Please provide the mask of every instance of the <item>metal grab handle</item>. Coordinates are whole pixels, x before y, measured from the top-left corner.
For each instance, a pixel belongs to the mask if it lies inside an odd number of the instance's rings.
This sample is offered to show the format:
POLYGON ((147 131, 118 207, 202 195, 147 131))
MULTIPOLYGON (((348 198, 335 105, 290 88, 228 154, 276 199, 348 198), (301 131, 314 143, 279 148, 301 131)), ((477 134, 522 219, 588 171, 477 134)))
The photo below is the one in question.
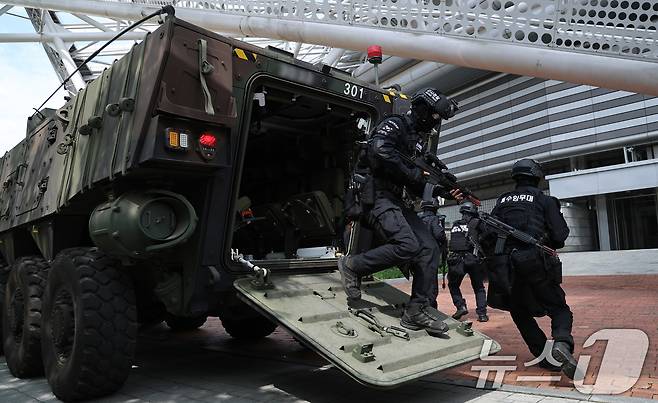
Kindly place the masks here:
POLYGON ((214 115, 215 113, 212 101, 212 97, 206 82, 205 76, 213 72, 215 67, 207 60, 207 41, 204 39, 198 39, 199 55, 199 76, 201 84, 204 100, 205 112, 210 115, 214 115))
POLYGON ((273 287, 269 279, 270 272, 268 269, 262 268, 254 264, 247 260, 241 255, 237 249, 231 249, 231 260, 244 266, 253 271, 255 277, 252 283, 259 288, 271 288, 273 287))
POLYGON ((396 326, 383 326, 372 313, 361 309, 348 309, 352 314, 368 323, 368 328, 373 331, 379 334, 383 337, 387 333, 399 338, 409 341, 410 337, 409 333, 405 330, 396 326))

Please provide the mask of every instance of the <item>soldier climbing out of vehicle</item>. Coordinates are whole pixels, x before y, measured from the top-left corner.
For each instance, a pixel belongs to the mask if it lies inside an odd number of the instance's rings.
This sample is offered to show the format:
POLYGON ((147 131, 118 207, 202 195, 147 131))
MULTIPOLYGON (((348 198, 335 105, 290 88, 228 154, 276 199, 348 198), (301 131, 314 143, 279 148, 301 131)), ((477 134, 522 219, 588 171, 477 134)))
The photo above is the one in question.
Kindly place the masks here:
POLYGON ((420 91, 412 97, 410 110, 403 116, 391 115, 382 120, 375 128, 365 146, 360 161, 357 165, 368 169, 370 174, 359 177, 365 180, 356 196, 361 206, 360 222, 373 230, 382 242, 379 246, 361 253, 340 257, 338 265, 348 299, 355 301, 361 298, 361 278, 390 267, 408 265, 413 275, 413 280, 410 299, 401 318, 401 327, 413 330, 425 329, 431 335, 441 335, 449 329, 439 318, 439 313, 432 306, 432 300, 436 299, 436 284, 441 251, 425 225, 412 209, 403 204, 403 191, 420 198, 427 187, 431 187, 432 196, 452 197, 446 188, 429 183, 428 174, 402 157, 410 157, 417 151, 425 151, 430 133, 444 119, 450 119, 457 112, 457 103, 434 89, 429 88, 420 91))

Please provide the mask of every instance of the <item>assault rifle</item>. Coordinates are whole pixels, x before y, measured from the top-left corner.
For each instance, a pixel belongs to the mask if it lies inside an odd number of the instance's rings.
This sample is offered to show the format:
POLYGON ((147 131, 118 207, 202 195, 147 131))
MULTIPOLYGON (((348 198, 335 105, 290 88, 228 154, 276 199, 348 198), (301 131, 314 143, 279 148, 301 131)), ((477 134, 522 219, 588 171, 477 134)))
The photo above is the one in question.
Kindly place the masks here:
POLYGON ((466 205, 459 209, 462 214, 471 218, 477 218, 486 225, 498 235, 498 240, 495 247, 495 253, 503 253, 502 249, 504 245, 504 241, 510 236, 520 241, 537 247, 543 252, 550 256, 558 256, 557 251, 541 243, 541 241, 528 234, 513 227, 499 220, 487 213, 478 211, 474 208, 470 208, 466 205))
POLYGON ((448 169, 447 165, 437 157, 430 153, 426 153, 421 156, 419 156, 412 158, 400 152, 402 159, 416 166, 429 174, 430 182, 436 185, 439 185, 449 190, 458 189, 464 197, 475 205, 480 206, 481 202, 468 188, 458 182, 457 178, 448 169))

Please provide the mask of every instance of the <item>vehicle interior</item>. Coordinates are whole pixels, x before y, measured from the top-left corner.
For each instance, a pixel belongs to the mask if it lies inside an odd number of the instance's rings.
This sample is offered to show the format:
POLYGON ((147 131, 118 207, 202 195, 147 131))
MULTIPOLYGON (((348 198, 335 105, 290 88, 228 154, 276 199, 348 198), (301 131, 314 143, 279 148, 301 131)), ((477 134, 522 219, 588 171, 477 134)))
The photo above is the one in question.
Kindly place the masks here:
POLYGON ((371 116, 362 104, 350 104, 325 94, 279 86, 265 85, 258 88, 254 96, 234 223, 232 247, 238 249, 248 260, 288 262, 336 258, 344 249, 343 199, 358 141, 363 139, 369 128, 371 116))

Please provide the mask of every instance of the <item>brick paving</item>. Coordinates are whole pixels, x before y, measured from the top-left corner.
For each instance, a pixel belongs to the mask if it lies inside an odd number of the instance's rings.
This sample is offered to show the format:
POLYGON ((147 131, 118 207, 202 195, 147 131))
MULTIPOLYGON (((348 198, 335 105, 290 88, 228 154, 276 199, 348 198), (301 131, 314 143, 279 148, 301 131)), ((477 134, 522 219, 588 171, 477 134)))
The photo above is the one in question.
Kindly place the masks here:
MULTIPOLYGON (((470 370, 473 365, 484 365, 477 361, 435 374, 393 390, 382 391, 362 387, 337 370, 328 366, 324 360, 298 343, 287 333, 279 329, 271 336, 258 343, 243 343, 232 339, 224 332, 219 320, 212 318, 198 331, 174 335, 163 325, 141 330, 136 362, 127 383, 116 395, 100 400, 106 402, 246 402, 261 401, 363 402, 367 401, 388 402, 539 402, 543 403, 596 401, 601 402, 640 402, 637 398, 658 399, 657 351, 658 329, 656 311, 658 307, 658 275, 637 276, 566 277, 564 286, 575 317, 574 332, 577 346, 581 346, 588 336, 603 328, 638 328, 644 330, 650 337, 649 353, 639 382, 622 397, 586 395, 576 392, 570 382, 543 383, 519 382, 517 376, 545 375, 535 367, 526 368, 522 365, 531 358, 507 313, 491 310, 489 323, 474 322, 475 326, 501 343, 504 355, 519 354, 516 362, 503 362, 504 365, 516 365, 520 370, 506 375, 503 386, 497 390, 473 389, 476 373, 470 370)), ((0 357, 0 402, 43 402, 56 400, 44 379, 22 380, 11 377, 0 357)), ((588 373, 585 383, 592 382, 605 345, 599 341, 587 350, 578 347, 576 353, 592 354, 592 373, 588 373)), ((453 310, 447 289, 441 292, 439 299, 440 308, 451 314, 453 310)), ((474 301, 467 280, 462 289, 468 301, 474 301)), ((542 318, 541 323, 545 329, 549 322, 542 318)), ((404 289, 409 285, 398 282, 397 286, 404 289)))
MULTIPOLYGON (((658 399, 658 275, 635 275, 611 276, 575 276, 565 277, 563 285, 567 296, 567 301, 574 315, 574 336, 576 347, 575 355, 586 354, 593 356, 584 381, 585 386, 594 383, 607 343, 598 340, 592 347, 584 349, 582 347, 586 339, 596 331, 607 328, 624 328, 641 329, 649 336, 649 348, 640 379, 632 388, 622 395, 651 399, 658 399)), ((533 358, 528 351, 509 314, 498 310, 489 310, 490 321, 486 323, 477 323, 474 311, 474 296, 468 280, 462 283, 461 289, 468 302, 470 313, 465 319, 474 320, 474 327, 496 340, 503 346, 499 355, 517 355, 517 361, 505 362, 499 365, 517 365, 517 371, 505 375, 504 384, 567 391, 575 391, 573 385, 567 378, 557 382, 519 382, 517 376, 532 376, 555 375, 535 366, 527 368, 523 366, 533 358)), ((453 379, 473 379, 478 374, 470 370, 473 365, 484 365, 480 360, 445 371, 443 375, 453 379)), ((447 288, 439 291, 439 309, 447 313, 453 313, 454 309, 447 288)), ((550 319, 540 317, 539 323, 550 338, 550 319)), ((397 283, 398 287, 409 292, 409 283, 397 283)))
MULTIPOLYGON (((124 387, 112 396, 92 401, 107 403, 127 402, 132 403, 152 402, 163 403, 212 402, 285 402, 356 403, 445 402, 496 403, 500 402, 583 403, 587 400, 569 399, 541 394, 537 391, 485 390, 448 383, 436 378, 427 378, 390 390, 376 390, 361 386, 294 341, 289 335, 281 330, 258 343, 243 343, 229 338, 222 330, 218 320, 212 319, 201 330, 174 335, 162 325, 142 332, 135 364, 124 387)), ((0 358, 0 403, 33 403, 57 401, 43 378, 17 379, 12 377, 4 364, 4 358, 0 358)))

